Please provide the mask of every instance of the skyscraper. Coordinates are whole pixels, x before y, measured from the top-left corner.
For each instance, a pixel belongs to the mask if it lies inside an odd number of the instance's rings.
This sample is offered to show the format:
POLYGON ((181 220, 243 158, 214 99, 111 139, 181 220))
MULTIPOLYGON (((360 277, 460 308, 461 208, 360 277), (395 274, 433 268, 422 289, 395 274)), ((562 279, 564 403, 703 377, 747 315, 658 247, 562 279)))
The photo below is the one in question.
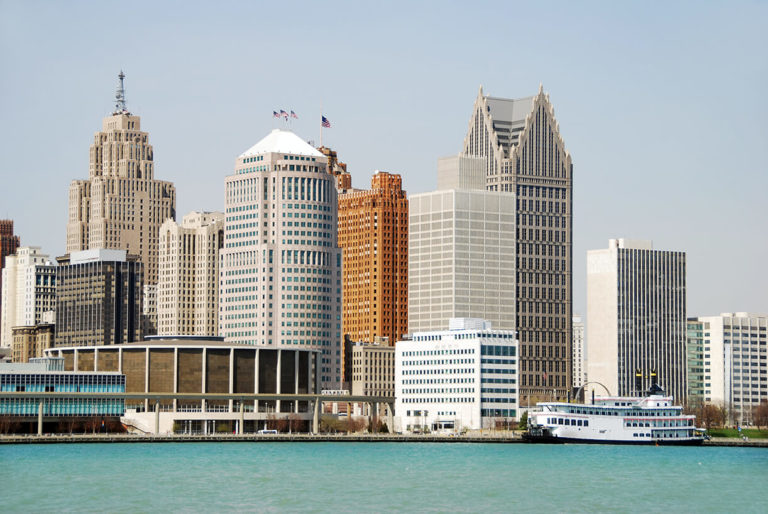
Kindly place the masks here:
POLYGON ((372 178, 370 190, 345 189, 339 192, 338 236, 343 255, 343 334, 355 342, 373 342, 376 336, 386 337, 393 346, 408 330, 408 202, 400 176, 378 171, 372 178))
POLYGON ((581 316, 575 315, 572 320, 573 336, 573 372, 572 376, 574 388, 578 388, 584 385, 587 380, 586 373, 585 358, 586 354, 585 349, 585 328, 583 320, 581 316))
POLYGON ((229 342, 279 347, 316 349, 321 351, 321 385, 323 389, 338 388, 341 376, 341 252, 337 243, 337 193, 333 176, 327 172, 327 158, 292 132, 276 129, 237 158, 234 173, 225 179, 225 241, 221 253, 220 332, 229 342))
MULTIPOLYGON (((5 259, 7 256, 15 253, 20 244, 20 240, 18 236, 14 235, 13 230, 13 220, 0 220, 0 272, 5 266, 5 259)), ((2 290, 2 273, 0 273, 0 294, 2 290)), ((0 301, 1 303, 2 298, 0 295, 0 301)))
POLYGON ((481 87, 476 99, 463 149, 463 155, 481 157, 485 160, 485 181, 487 190, 516 194, 516 253, 515 308, 520 346, 520 379, 521 401, 526 402, 535 397, 551 397, 554 388, 558 397, 564 397, 571 385, 572 325, 572 163, 570 154, 565 148, 549 97, 540 86, 538 95, 516 99, 498 98, 484 95, 481 87))
POLYGON ((124 75, 120 72, 114 113, 103 120, 102 131, 96 133, 90 149, 90 168, 88 180, 73 180, 69 192, 69 221, 67 225, 67 253, 90 249, 125 249, 129 254, 138 255, 144 265, 146 282, 151 285, 157 283, 159 226, 168 218, 175 219, 175 189, 172 183, 154 179, 153 147, 148 143, 148 133, 141 131, 139 116, 132 115, 126 107, 123 83, 124 75))
POLYGON ((12 332, 13 327, 22 326, 30 327, 45 322, 49 322, 55 307, 56 282, 55 278, 56 266, 50 261, 49 256, 42 253, 40 247, 21 247, 16 249, 16 254, 7 256, 5 266, 2 271, 2 328, 0 332, 0 346, 11 347, 13 339, 12 332))
MULTIPOLYGON (((592 250, 587 253, 587 374, 590 382, 596 382, 608 388, 610 394, 624 396, 642 395, 655 381, 680 404, 686 400, 686 257, 684 252, 653 250, 651 241, 610 239, 608 249, 592 250)), ((596 385, 590 384, 588 390, 595 389, 596 385)))
POLYGON ((56 295, 56 325, 55 346, 77 346, 110 345, 137 342, 143 339, 141 314, 142 308, 143 265, 135 256, 127 255, 124 250, 106 250, 100 249, 76 252, 57 258, 59 265, 56 269, 57 286, 56 295))
POLYGON ((177 225, 171 218, 161 225, 159 241, 159 274, 157 290, 158 335, 183 335, 218 336, 219 252, 223 244, 224 224, 224 214, 219 212, 193 212, 184 216, 181 225, 177 225))
POLYGON ((451 318, 481 318, 490 321, 494 327, 504 330, 514 330, 515 228, 514 196, 481 189, 450 189, 411 195, 410 200, 409 248, 409 286, 408 330, 412 333, 444 329, 451 318))

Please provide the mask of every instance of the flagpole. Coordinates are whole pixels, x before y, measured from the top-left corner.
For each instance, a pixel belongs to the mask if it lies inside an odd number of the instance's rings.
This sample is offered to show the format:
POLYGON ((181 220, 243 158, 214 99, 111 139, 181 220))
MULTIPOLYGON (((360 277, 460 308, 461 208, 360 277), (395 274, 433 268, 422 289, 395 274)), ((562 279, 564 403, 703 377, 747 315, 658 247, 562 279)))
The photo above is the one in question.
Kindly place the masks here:
POLYGON ((320 105, 321 115, 321 119, 320 138, 320 147, 323 147, 323 141, 322 137, 323 133, 323 129, 322 116, 323 118, 322 109, 322 101, 320 105))

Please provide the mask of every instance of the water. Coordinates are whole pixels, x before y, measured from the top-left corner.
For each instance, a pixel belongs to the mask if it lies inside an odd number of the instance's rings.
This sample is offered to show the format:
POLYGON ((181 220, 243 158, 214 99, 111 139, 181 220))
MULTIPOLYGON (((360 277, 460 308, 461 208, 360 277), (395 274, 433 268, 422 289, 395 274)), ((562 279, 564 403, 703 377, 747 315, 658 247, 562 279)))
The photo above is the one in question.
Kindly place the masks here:
POLYGON ((393 443, 167 443, 159 444, 106 444, 0 445, 0 480, 3 512, 44 512, 63 511, 92 512, 213 511, 416 512, 492 512, 533 511, 546 513, 611 511, 632 512, 768 512, 768 450, 759 448, 653 447, 569 445, 393 443))

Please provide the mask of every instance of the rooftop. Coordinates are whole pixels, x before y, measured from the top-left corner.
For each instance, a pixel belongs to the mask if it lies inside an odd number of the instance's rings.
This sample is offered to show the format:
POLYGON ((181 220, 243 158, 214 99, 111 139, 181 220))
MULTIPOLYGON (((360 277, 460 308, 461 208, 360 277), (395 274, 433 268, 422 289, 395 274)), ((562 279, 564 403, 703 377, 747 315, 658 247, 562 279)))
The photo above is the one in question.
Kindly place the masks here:
POLYGON ((269 134, 239 156, 241 158, 268 153, 282 153, 286 154, 316 157, 324 157, 322 153, 304 141, 294 133, 289 131, 277 129, 273 129, 269 134))

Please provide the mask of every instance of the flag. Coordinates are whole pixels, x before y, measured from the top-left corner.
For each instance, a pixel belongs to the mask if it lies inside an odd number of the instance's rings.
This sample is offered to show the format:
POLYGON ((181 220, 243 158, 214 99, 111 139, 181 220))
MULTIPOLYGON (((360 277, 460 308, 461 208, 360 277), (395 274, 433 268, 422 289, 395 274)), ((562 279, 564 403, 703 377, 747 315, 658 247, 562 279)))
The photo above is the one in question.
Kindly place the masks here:
POLYGON ((273 117, 275 118, 279 118, 280 116, 279 112, 273 111, 273 117))
POLYGON ((298 117, 292 109, 290 112, 290 117, 293 118, 298 119, 298 117))
POLYGON ((322 120, 321 123, 322 127, 329 128, 331 128, 331 125, 328 119, 324 116, 322 116, 322 120))
POLYGON ((286 118, 287 120, 288 116, 288 115, 286 111, 282 110, 280 112, 280 116, 286 118))

